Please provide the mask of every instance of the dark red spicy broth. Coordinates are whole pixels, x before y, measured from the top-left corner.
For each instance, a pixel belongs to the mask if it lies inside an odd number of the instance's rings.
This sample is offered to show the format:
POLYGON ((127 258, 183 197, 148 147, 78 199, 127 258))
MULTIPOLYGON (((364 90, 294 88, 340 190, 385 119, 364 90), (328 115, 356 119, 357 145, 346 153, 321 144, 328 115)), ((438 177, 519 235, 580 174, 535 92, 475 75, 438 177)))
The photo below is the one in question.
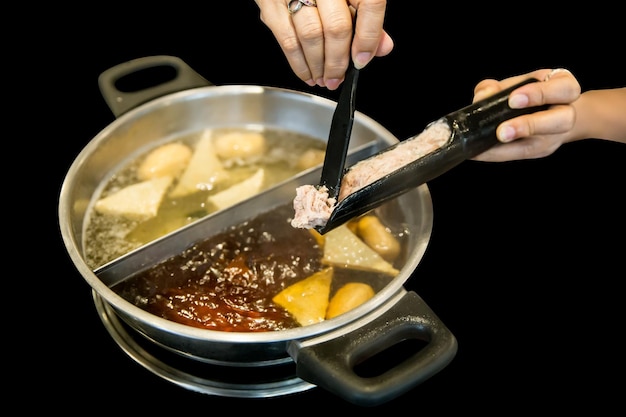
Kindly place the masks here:
POLYGON ((288 204, 233 227, 227 231, 209 238, 113 287, 114 291, 130 302, 151 313, 169 320, 196 327, 225 331, 251 332, 280 330, 298 327, 298 323, 281 307, 272 302, 272 297, 286 287, 322 269, 322 250, 309 231, 290 227, 289 218, 293 213, 293 208, 288 204))

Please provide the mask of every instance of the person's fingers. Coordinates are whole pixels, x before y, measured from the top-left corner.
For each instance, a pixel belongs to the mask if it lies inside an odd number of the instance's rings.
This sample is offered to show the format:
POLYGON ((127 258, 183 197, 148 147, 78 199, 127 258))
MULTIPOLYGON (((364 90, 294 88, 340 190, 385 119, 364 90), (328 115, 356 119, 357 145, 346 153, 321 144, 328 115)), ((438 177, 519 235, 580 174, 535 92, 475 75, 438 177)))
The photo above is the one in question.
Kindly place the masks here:
POLYGON ((291 17, 284 0, 255 0, 260 10, 260 19, 270 30, 277 41, 291 68, 295 75, 311 86, 316 85, 309 67, 294 26, 291 17))
MULTIPOLYGON (((324 81, 325 40, 320 14, 318 7, 304 6, 301 9, 291 15, 291 20, 294 28, 309 71, 311 75, 310 79, 320 86, 325 86, 324 81)), ((301 63, 295 62, 300 65, 298 69, 304 68, 301 63)))
POLYGON ((581 91, 579 83, 569 71, 562 69, 542 69, 526 74, 509 78, 499 81, 492 79, 487 79, 478 83, 474 90, 474 102, 487 97, 524 80, 530 77, 536 78, 539 82, 526 84, 512 92, 509 98, 509 105, 513 108, 522 108, 538 106, 546 104, 550 105, 549 109, 535 112, 508 120, 500 124, 495 132, 501 143, 473 158, 473 160, 495 162, 545 157, 555 152, 567 138, 567 134, 573 127, 576 121, 576 112, 574 107, 570 105, 580 96, 581 91))
POLYGON ((394 46, 394 42, 390 35, 385 31, 383 31, 383 35, 375 54, 375 56, 380 57, 388 55, 393 50, 394 46))
POLYGON ((386 0, 348 0, 344 2, 333 0, 316 0, 316 6, 303 4, 295 13, 289 13, 287 0, 255 0, 261 11, 261 20, 270 29, 277 40, 293 72, 310 86, 318 85, 334 91, 343 81, 350 59, 353 59, 356 66, 361 69, 375 56, 384 56, 390 53, 395 45, 392 39, 382 28, 386 9, 386 0), (353 17, 356 12, 358 18, 353 28, 353 17))
MULTIPOLYGON (((473 103, 492 95, 500 91, 530 78, 534 78, 538 81, 546 80, 549 74, 555 70, 541 69, 526 74, 510 77, 499 81, 495 79, 485 79, 481 81, 475 86, 473 103)), ((534 106, 544 104, 538 102, 541 100, 543 83, 531 83, 519 88, 512 92, 511 97, 515 94, 528 95, 533 96, 527 101, 529 106, 534 106)), ((566 85, 569 91, 578 83, 572 74, 567 71, 558 71, 554 77, 562 79, 567 76, 566 85), (556 75, 561 72, 567 72, 562 74, 556 75)), ((552 81, 549 90, 558 93, 558 89, 563 87, 561 81, 555 86, 552 81)), ((520 103, 513 103, 518 105, 524 100, 520 98, 516 98, 520 103)), ((564 101, 554 101, 558 103, 564 101)))
POLYGON ((477 84, 474 89, 474 93, 473 102, 474 103, 488 97, 493 95, 504 89, 500 82, 494 79, 484 79, 477 84))
POLYGON ((542 144, 556 142, 559 147, 561 142, 555 135, 565 133, 574 127, 576 116, 575 110, 570 104, 580 96, 580 86, 577 80, 569 71, 562 69, 553 70, 543 69, 526 74, 505 79, 501 81, 490 79, 483 80, 477 84, 474 90, 474 102, 478 101, 531 77, 537 79, 537 83, 529 83, 513 91, 509 97, 509 107, 514 108, 523 108, 539 106, 546 104, 551 105, 550 109, 516 117, 501 123, 496 130, 498 140, 505 143, 525 138, 523 142, 517 143, 509 149, 495 149, 480 158, 505 157, 505 153, 515 154, 517 158, 527 158, 534 153, 544 156, 546 152, 553 152, 552 148, 545 150, 538 147, 542 144), (549 136, 543 141, 537 140, 538 136, 549 136))
POLYGON ((364 67, 379 53, 387 55, 393 47, 393 42, 389 36, 383 29, 384 20, 386 8, 386 0, 370 0, 368 1, 353 2, 353 6, 356 10, 356 21, 354 33, 354 38, 352 42, 352 58, 357 68, 360 69, 364 67))
MULTIPOLYGON (((473 102, 476 102, 499 92, 514 85, 530 78, 534 78, 538 80, 543 80, 551 70, 537 70, 530 73, 511 77, 502 80, 490 79, 485 79, 481 81, 475 86, 473 102)), ((515 91, 521 91, 520 89, 515 91)))
POLYGON ((498 127, 496 131, 496 135, 501 142, 510 142, 516 139, 538 135, 551 135, 564 133, 572 129, 575 123, 576 115, 574 108, 569 105, 553 105, 547 110, 537 112, 513 118, 502 123, 498 127))
POLYGON ((569 71, 561 69, 557 70, 542 69, 523 75, 511 77, 501 81, 490 79, 483 80, 478 83, 474 90, 474 97, 473 102, 483 99, 511 86, 529 78, 535 78, 539 82, 527 84, 517 89, 510 94, 509 101, 509 105, 513 108, 522 108, 538 106, 546 104, 563 104, 570 103, 576 100, 580 94, 581 88, 577 80, 569 71))
POLYGON ((543 77, 541 82, 527 84, 512 92, 509 98, 509 105, 513 108, 522 108, 538 106, 546 104, 568 104, 576 100, 580 96, 581 88, 575 77, 569 71, 562 69, 558 70, 543 70, 537 71, 539 77, 547 71, 543 77))
POLYGON ((561 141, 554 137, 544 136, 534 136, 523 138, 507 144, 497 144, 489 149, 471 159, 478 161, 491 162, 497 162, 517 160, 541 158, 552 154, 560 147, 561 141))
POLYGON ((347 69, 350 57, 350 46, 352 42, 353 34, 353 24, 351 11, 345 2, 333 0, 317 0, 317 6, 323 30, 324 53, 323 60, 323 83, 328 89, 332 90, 336 89, 343 80, 347 69))
POLYGON ((502 123, 497 130, 498 139, 503 142, 509 142, 516 139, 536 135, 550 135, 567 132, 574 126, 576 116, 574 108, 570 104, 580 97, 580 86, 577 80, 568 70, 560 70, 540 70, 535 72, 534 76, 538 78, 543 76, 542 81, 525 85, 512 92, 509 98, 509 107, 514 108, 528 108, 547 104, 552 105, 548 110, 537 112, 511 119, 502 123))

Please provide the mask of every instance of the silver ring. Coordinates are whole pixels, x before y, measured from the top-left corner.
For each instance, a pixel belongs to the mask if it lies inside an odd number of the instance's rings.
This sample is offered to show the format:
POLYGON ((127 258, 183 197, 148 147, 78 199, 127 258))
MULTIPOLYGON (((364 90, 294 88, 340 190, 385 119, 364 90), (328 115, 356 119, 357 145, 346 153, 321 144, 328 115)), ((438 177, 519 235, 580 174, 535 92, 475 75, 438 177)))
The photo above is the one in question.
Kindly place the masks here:
POLYGON ((317 5, 315 0, 288 0, 287 3, 287 8, 290 14, 292 15, 294 14, 301 9, 303 5, 312 7, 316 7, 317 5))

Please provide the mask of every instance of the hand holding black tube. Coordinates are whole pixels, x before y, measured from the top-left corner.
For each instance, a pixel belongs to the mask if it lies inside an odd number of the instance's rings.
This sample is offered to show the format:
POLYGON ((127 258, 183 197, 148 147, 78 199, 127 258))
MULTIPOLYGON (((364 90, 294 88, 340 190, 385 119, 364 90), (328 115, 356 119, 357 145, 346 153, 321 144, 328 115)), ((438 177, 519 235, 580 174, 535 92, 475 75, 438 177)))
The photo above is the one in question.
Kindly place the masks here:
POLYGON ((536 79, 529 78, 484 99, 449 114, 432 123, 422 133, 390 147, 350 167, 343 178, 340 197, 326 224, 316 229, 323 234, 353 218, 365 213, 398 196, 429 181, 446 172, 464 161, 474 157, 497 144, 496 130, 500 124, 512 118, 547 109, 547 105, 514 109, 509 106, 509 94, 524 85, 540 82, 536 79), (435 134, 440 137, 442 145, 420 157, 398 165, 395 149, 415 145, 408 153, 416 155, 423 144, 427 145, 435 139, 426 137, 436 126, 447 125, 449 129, 435 134), (377 170, 381 166, 394 167, 387 172, 356 190, 349 186, 355 177, 360 177, 366 173, 377 170))
POLYGON ((512 91, 509 97, 509 106, 518 109, 542 105, 550 105, 546 111, 529 114, 507 120, 498 126, 496 132, 499 143, 473 158, 480 161, 497 162, 545 157, 553 153, 562 145, 566 143, 589 138, 601 139, 626 143, 626 120, 623 116, 626 110, 626 87, 618 88, 586 91, 581 94, 581 88, 575 76, 567 69, 540 69, 523 75, 511 77, 500 81, 488 78, 476 84, 474 101, 479 101, 528 77, 537 78, 543 82, 524 85, 512 91))

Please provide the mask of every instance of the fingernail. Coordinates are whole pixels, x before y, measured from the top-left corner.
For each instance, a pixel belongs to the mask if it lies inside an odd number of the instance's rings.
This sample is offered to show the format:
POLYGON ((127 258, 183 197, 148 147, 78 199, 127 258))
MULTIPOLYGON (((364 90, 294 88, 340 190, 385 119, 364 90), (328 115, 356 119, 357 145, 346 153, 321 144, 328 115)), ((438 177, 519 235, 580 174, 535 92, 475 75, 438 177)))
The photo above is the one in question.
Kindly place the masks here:
POLYGON ((324 79, 323 78, 319 78, 316 80, 316 84, 321 87, 325 87, 324 79))
POLYGON ((367 52, 361 52, 356 54, 355 60, 354 64, 357 69, 361 69, 366 66, 369 62, 372 56, 372 54, 367 52))
POLYGON ((515 137, 516 132, 514 128, 513 127, 508 125, 505 125, 498 129, 498 139, 502 142, 508 142, 512 141, 515 137))
POLYGON ((316 85, 316 82, 312 79, 308 79, 310 80, 306 80, 305 83, 311 87, 312 87, 316 85))
POLYGON ((520 94, 515 94, 509 97, 509 106, 514 109, 524 108, 528 105, 529 101, 529 99, 526 95, 520 94))
POLYGON ((325 81, 325 83, 326 87, 330 90, 334 90, 338 88, 342 80, 340 79, 329 79, 325 81))

